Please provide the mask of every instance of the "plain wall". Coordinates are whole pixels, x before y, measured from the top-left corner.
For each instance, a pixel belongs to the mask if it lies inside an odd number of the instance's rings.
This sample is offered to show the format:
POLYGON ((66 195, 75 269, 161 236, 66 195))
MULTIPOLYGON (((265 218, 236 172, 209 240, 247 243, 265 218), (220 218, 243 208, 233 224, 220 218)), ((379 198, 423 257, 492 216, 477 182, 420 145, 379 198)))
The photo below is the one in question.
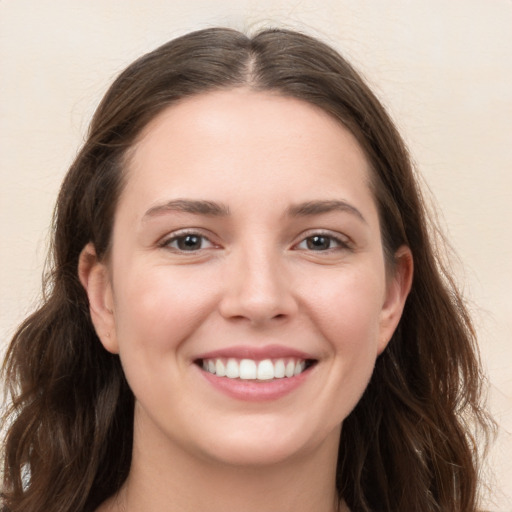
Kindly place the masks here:
POLYGON ((110 81, 133 59, 171 38, 194 29, 220 25, 246 30, 275 25, 301 29, 336 46, 361 70, 396 121, 439 208, 441 224, 460 259, 454 261, 454 271, 469 300, 478 331, 483 360, 490 376, 490 401, 501 431, 489 461, 496 474, 492 487, 493 501, 487 505, 492 511, 512 511, 512 263, 512 2, 508 0, 398 0, 386 2, 362 0, 171 0, 88 0, 84 2, 65 0, 0 0, 0 331, 3 347, 38 298, 53 206, 61 180, 83 140, 91 114, 110 81))

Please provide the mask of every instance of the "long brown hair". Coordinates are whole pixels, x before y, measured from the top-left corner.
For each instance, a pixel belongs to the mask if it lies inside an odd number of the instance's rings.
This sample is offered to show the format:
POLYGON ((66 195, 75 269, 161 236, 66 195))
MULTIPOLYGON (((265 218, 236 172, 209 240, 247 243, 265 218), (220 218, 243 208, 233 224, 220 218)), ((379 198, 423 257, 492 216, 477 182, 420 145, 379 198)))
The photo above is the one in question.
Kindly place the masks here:
POLYGON ((240 87, 272 91, 317 105, 349 129, 363 148, 373 171, 372 187, 379 209, 384 250, 391 266, 395 249, 408 244, 414 257, 414 282, 400 323, 386 351, 378 358, 372 380, 358 405, 344 422, 339 447, 337 475, 337 490, 353 511, 421 512, 448 511, 467 512, 477 510, 478 453, 471 424, 486 432, 490 423, 480 404, 482 376, 477 355, 474 332, 462 299, 434 251, 424 206, 405 145, 386 112, 358 74, 336 51, 311 37, 285 30, 266 30, 251 38, 230 29, 207 29, 175 39, 134 62, 115 81, 94 114, 87 140, 63 182, 55 211, 51 261, 42 306, 20 326, 8 350, 4 370, 11 405, 5 417, 7 433, 4 445, 4 478, 2 492, 2 512, 91 512, 120 488, 128 474, 131 460, 134 398, 125 379, 118 357, 103 350, 90 320, 87 297, 77 277, 78 256, 88 242, 93 242, 100 260, 108 253, 116 204, 123 187, 123 161, 142 129, 163 109, 185 97, 213 90, 240 87))

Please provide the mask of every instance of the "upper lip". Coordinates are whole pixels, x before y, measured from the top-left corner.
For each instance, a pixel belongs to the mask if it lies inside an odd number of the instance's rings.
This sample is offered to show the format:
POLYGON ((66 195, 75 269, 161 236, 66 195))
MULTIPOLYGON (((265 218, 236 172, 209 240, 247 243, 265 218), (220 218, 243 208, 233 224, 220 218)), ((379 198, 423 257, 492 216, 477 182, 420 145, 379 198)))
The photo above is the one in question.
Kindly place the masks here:
POLYGON ((268 359, 293 358, 307 360, 317 359, 310 354, 293 348, 277 345, 268 345, 259 347, 243 345, 239 345, 215 350, 200 354, 194 359, 208 359, 223 358, 246 359, 261 360, 268 359))

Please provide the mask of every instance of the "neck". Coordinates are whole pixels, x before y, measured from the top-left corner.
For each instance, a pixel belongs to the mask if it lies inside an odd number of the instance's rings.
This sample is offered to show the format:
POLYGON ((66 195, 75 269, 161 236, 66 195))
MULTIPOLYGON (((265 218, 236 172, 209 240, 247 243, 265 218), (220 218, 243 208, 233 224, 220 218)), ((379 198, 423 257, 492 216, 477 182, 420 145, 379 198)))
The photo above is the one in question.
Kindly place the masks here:
POLYGON ((215 512, 237 511, 252 512, 266 511, 271 512, 334 512, 347 510, 339 503, 335 483, 337 449, 339 431, 334 432, 325 443, 308 453, 269 465, 239 466, 195 457, 178 446, 163 447, 162 443, 152 441, 144 435, 144 443, 138 443, 137 428, 134 437, 134 449, 130 474, 119 494, 98 510, 102 511, 131 512, 144 510, 144 512, 190 512, 200 510, 215 512))

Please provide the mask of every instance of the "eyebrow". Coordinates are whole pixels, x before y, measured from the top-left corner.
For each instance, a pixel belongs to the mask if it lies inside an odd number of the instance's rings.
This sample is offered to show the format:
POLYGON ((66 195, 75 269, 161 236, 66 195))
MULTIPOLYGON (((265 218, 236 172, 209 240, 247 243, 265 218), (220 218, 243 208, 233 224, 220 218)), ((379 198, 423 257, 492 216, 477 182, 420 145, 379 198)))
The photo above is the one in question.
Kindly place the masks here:
MULTIPOLYGON (((230 215, 229 207, 221 203, 204 200, 177 199, 168 201, 164 203, 150 208, 143 216, 143 221, 169 212, 187 213, 217 217, 222 217, 230 215)), ((358 209, 345 201, 339 200, 316 200, 305 202, 290 206, 287 211, 287 214, 292 217, 300 217, 311 216, 338 211, 350 213, 356 216, 366 223, 366 219, 358 209)))
POLYGON ((356 216, 364 222, 368 223, 361 212, 357 208, 345 201, 341 200, 318 200, 316 201, 309 201, 291 206, 288 210, 288 214, 293 217, 311 216, 338 211, 346 212, 356 216))
POLYGON ((211 201, 201 200, 177 199, 175 200, 171 200, 151 208, 144 214, 143 219, 144 220, 170 212, 187 213, 210 216, 225 216, 229 215, 229 208, 225 205, 211 201))

